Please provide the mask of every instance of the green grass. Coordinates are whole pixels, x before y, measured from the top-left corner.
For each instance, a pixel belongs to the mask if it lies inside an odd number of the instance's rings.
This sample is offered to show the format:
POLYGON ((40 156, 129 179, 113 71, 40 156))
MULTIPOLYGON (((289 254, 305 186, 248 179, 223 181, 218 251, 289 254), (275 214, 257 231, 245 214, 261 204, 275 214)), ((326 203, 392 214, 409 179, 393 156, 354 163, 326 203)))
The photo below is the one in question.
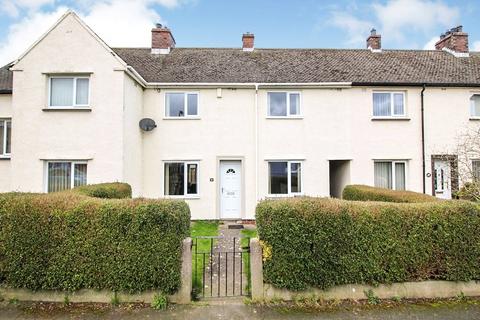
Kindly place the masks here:
MULTIPOLYGON (((199 254, 195 254, 195 252, 203 252, 208 253, 210 252, 211 240, 209 239, 193 239, 193 243, 197 247, 193 246, 192 259, 192 266, 194 271, 193 276, 193 287, 197 294, 201 292, 202 285, 203 267, 203 255, 199 254)), ((196 221, 191 223, 190 232, 191 237, 214 236, 218 236, 219 221, 196 221)), ((209 256, 207 253, 205 256, 205 264, 209 264, 209 256)), ((214 246, 216 241, 214 240, 214 246)))
MULTIPOLYGON (((247 255, 243 255, 243 259, 244 271, 246 275, 247 278, 246 291, 248 295, 250 294, 251 286, 251 279, 250 260, 250 256, 249 254, 247 255)), ((242 248, 250 246, 249 245, 249 241, 251 238, 255 238, 258 236, 257 231, 256 229, 242 229, 241 234, 242 235, 241 244, 242 248)))

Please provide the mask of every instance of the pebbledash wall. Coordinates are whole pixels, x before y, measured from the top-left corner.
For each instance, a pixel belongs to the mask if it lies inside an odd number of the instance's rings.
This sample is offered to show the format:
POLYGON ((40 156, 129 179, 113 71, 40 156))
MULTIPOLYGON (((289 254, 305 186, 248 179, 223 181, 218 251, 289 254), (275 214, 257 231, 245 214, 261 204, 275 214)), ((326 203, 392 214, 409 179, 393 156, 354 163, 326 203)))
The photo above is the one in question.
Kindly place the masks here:
MULTIPOLYGON (((126 66, 73 14, 65 17, 13 67, 13 95, 0 95, 0 117, 12 117, 12 160, 0 161, 0 191, 45 192, 45 160, 88 160, 88 183, 123 181, 132 185, 134 196, 157 198, 164 197, 164 162, 171 160, 193 160, 199 162, 199 196, 185 199, 190 206, 193 219, 219 219, 219 161, 223 159, 242 159, 243 180, 242 189, 242 219, 253 219, 257 200, 268 197, 268 160, 302 160, 302 193, 312 196, 326 196, 330 195, 329 174, 329 160, 350 160, 350 183, 374 185, 374 160, 407 160, 407 189, 422 192, 421 105, 421 87, 394 87, 394 91, 405 91, 407 119, 379 121, 372 119, 372 91, 393 89, 389 87, 353 87, 342 85, 321 88, 260 86, 256 92, 255 86, 166 87, 144 88, 127 73, 126 66), (64 111, 46 111, 48 92, 48 75, 90 73, 91 110, 82 112, 64 111), (267 93, 276 90, 301 92, 301 117, 289 119, 272 119, 267 117, 267 93), (199 92, 199 115, 197 119, 165 119, 165 93, 175 91, 199 92), (146 117, 153 118, 159 126, 150 132, 142 132, 138 126, 139 120, 146 117)), ((480 127, 480 122, 469 120, 470 96, 480 91, 469 88, 429 88, 425 92, 426 173, 431 173, 430 155, 445 152, 453 147, 457 135, 467 127, 480 127)), ((426 177, 426 193, 431 193, 431 177, 426 177)))

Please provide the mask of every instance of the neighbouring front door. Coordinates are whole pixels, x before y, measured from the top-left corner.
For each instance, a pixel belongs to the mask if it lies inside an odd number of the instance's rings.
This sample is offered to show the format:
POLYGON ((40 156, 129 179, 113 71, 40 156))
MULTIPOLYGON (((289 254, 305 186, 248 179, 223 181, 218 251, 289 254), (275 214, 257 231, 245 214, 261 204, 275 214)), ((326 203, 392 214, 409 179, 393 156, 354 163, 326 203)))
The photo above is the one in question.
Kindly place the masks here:
POLYGON ((220 166, 220 219, 237 219, 241 218, 241 201, 242 197, 241 193, 242 185, 241 161, 220 161, 220 166))
POLYGON ((434 184, 435 196, 442 199, 452 199, 451 182, 451 169, 449 161, 445 160, 434 160, 434 184))

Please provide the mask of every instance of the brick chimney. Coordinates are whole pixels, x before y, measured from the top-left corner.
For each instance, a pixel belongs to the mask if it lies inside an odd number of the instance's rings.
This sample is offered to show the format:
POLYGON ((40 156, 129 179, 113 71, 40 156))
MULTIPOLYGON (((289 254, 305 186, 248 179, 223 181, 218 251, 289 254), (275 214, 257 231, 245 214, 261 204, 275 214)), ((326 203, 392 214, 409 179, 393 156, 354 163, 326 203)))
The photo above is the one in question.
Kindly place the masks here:
POLYGON ((435 45, 436 50, 444 50, 449 51, 454 54, 458 54, 463 55, 468 54, 469 50, 468 45, 468 33, 463 32, 463 27, 459 26, 449 30, 445 33, 440 35, 440 39, 435 45))
POLYGON ((381 35, 380 35, 376 33, 376 29, 373 28, 371 31, 370 35, 367 39, 366 41, 367 45, 367 49, 369 49, 373 51, 381 51, 381 35))
POLYGON ((166 27, 156 23, 156 27, 151 30, 152 34, 152 38, 151 53, 154 54, 168 54, 171 49, 175 48, 175 40, 170 30, 166 27))
POLYGON ((253 51, 254 49, 254 35, 248 32, 244 34, 243 34, 242 38, 243 46, 243 51, 253 51))

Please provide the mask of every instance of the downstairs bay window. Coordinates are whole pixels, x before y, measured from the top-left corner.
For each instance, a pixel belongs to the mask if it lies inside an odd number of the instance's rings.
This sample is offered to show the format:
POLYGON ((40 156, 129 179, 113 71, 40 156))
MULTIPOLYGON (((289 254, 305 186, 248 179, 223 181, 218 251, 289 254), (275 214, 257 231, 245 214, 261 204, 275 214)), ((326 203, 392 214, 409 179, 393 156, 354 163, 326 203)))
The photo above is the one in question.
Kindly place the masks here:
POLYGON ((166 162, 164 166, 164 194, 167 196, 178 196, 182 197, 193 196, 198 196, 198 162, 166 162))
POLYGON ((298 161, 272 161, 268 162, 269 172, 269 191, 268 191, 270 195, 298 195, 302 193, 302 171, 301 169, 302 163, 298 161))
POLYGON ((71 161, 48 161, 46 171, 47 183, 47 192, 56 192, 65 190, 80 186, 87 185, 87 162, 71 161))
POLYGON ((374 161, 374 181, 375 187, 390 189, 399 190, 406 190, 406 161, 374 161))

